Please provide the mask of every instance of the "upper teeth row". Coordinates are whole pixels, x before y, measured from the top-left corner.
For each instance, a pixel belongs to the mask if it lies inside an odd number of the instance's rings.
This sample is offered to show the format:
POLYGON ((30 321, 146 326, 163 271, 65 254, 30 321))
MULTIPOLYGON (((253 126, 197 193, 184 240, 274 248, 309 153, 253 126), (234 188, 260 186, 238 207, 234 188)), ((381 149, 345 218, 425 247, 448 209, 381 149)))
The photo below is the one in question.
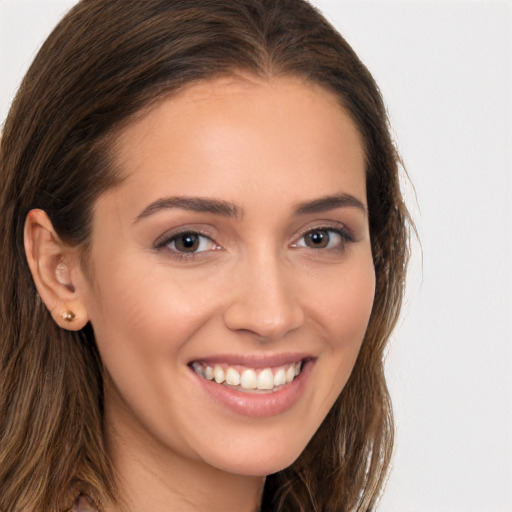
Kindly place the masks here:
POLYGON ((240 386, 245 389, 250 389, 271 390, 277 387, 293 381, 296 376, 300 374, 302 362, 293 363, 280 367, 274 369, 266 368, 257 373, 255 369, 247 368, 239 371, 235 368, 230 366, 226 368, 219 365, 208 366, 195 362, 192 366, 195 372, 201 375, 208 380, 213 380, 219 384, 223 383, 234 386, 240 386))

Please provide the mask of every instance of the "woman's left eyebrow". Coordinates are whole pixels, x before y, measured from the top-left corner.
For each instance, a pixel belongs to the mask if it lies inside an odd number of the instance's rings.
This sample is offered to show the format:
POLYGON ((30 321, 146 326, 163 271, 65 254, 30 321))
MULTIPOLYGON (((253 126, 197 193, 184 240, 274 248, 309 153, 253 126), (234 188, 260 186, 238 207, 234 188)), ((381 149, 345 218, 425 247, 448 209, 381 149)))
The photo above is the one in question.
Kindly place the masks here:
POLYGON ((347 194, 340 194, 338 195, 327 196, 301 203, 296 206, 295 213, 297 215, 311 214, 320 213, 339 208, 346 207, 354 207, 361 210, 367 216, 367 208, 365 204, 354 196, 347 194))

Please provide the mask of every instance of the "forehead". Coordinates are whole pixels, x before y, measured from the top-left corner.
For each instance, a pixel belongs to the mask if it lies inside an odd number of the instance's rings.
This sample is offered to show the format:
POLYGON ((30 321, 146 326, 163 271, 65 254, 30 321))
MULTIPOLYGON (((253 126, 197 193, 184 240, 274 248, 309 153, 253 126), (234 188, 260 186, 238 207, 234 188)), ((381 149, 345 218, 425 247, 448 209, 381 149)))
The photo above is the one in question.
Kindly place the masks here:
POLYGON ((150 200, 157 190, 168 195, 225 196, 245 187, 259 194, 270 187, 287 193, 291 200, 301 202, 307 188, 312 196, 325 194, 325 188, 339 185, 365 202, 364 150, 358 130, 334 94, 320 86, 294 78, 262 79, 244 76, 221 78, 187 87, 176 95, 162 101, 123 130, 114 146, 116 163, 137 201, 150 200))

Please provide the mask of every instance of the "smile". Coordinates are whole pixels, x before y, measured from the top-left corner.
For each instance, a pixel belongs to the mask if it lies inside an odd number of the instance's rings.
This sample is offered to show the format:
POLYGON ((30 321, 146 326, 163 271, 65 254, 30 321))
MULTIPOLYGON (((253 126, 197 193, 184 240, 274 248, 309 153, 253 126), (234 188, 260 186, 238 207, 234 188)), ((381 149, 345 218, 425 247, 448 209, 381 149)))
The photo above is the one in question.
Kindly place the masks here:
POLYGON ((259 393, 263 392, 265 393, 278 391, 288 384, 292 383, 297 376, 300 375, 302 368, 302 361, 299 361, 275 367, 259 368, 253 368, 240 365, 216 364, 193 362, 191 366, 196 373, 205 379, 221 385, 229 387, 245 392, 259 393))

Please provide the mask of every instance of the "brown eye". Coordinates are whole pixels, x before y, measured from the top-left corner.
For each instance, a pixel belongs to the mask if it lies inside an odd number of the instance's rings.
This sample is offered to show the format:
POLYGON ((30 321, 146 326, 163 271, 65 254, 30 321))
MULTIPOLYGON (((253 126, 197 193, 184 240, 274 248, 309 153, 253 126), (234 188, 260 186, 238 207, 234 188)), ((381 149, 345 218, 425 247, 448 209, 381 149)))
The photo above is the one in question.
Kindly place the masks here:
POLYGON ((327 228, 316 228, 304 233, 296 243, 292 244, 293 247, 319 250, 323 249, 331 251, 335 250, 342 252, 348 243, 353 242, 353 238, 345 229, 327 228))
POLYGON ((328 230, 315 230, 308 233, 304 236, 304 242, 307 247, 315 249, 320 249, 325 248, 329 245, 330 237, 328 230))
POLYGON ((193 257, 198 256, 202 253, 218 250, 221 248, 209 236, 193 231, 182 231, 161 239, 155 243, 155 248, 159 250, 166 250, 168 254, 176 258, 183 257, 193 257))
POLYGON ((198 249, 199 245, 199 235, 192 233, 184 233, 177 236, 174 240, 174 245, 177 250, 183 252, 194 252, 198 249))

